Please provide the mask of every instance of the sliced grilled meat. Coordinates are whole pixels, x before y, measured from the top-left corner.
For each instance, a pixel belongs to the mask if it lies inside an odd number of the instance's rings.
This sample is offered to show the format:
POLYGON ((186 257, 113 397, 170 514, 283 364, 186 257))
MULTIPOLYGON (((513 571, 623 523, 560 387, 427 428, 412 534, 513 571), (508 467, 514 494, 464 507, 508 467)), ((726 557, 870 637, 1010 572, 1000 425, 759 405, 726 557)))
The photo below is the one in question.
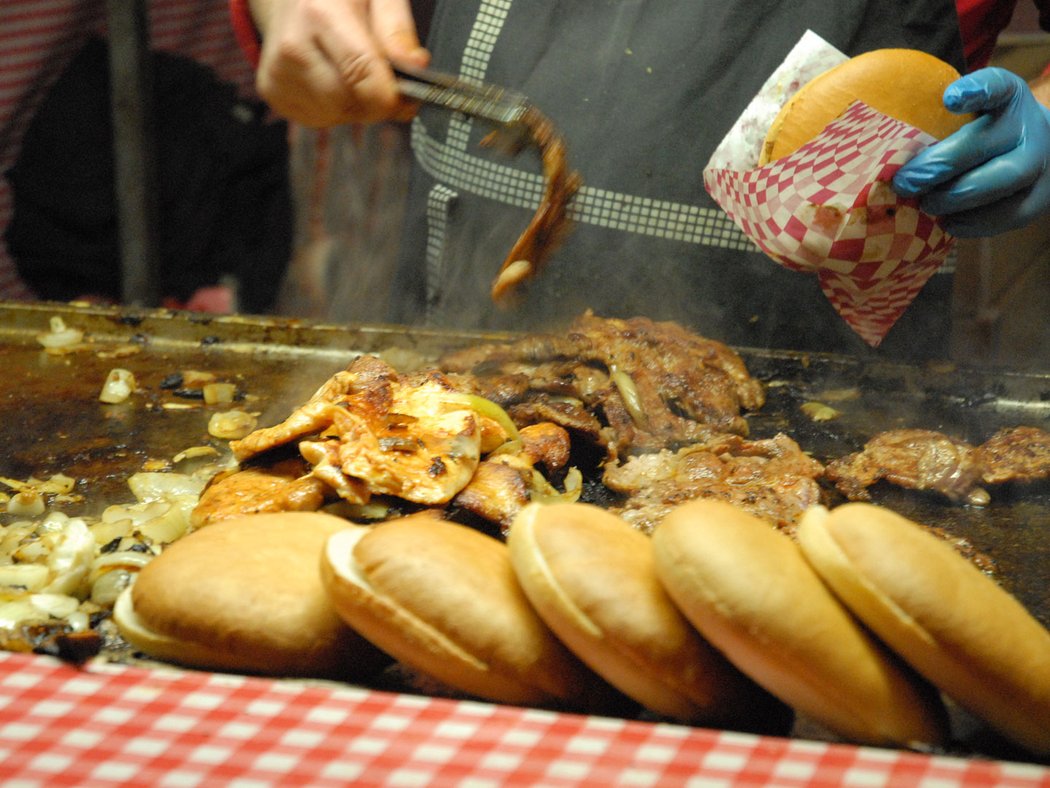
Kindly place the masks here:
POLYGON ((191 515, 191 525, 196 528, 227 518, 248 514, 293 511, 316 511, 322 507, 332 492, 321 480, 310 475, 310 467, 298 458, 281 461, 269 467, 252 467, 215 477, 202 494, 191 515))
POLYGON ((737 505, 791 534, 805 509, 821 501, 821 489, 816 480, 824 470, 822 464, 805 454, 795 441, 783 434, 764 440, 748 440, 736 435, 721 435, 706 442, 685 447, 675 452, 668 450, 629 458, 623 465, 607 467, 603 480, 608 487, 628 497, 612 510, 644 532, 650 533, 670 509, 686 501, 701 498, 715 498, 737 505))
POLYGON ((1027 483, 1050 478, 1050 432, 1034 427, 1019 426, 1000 430, 978 448, 978 458, 984 482, 988 484, 1000 484, 1010 482, 1027 483))
POLYGON ((882 480, 910 489, 936 492, 955 502, 963 502, 980 506, 989 503, 988 493, 980 486, 982 471, 980 454, 971 444, 931 430, 901 429, 880 433, 867 442, 861 451, 830 462, 824 474, 849 500, 870 500, 869 487, 882 480))
POLYGON ((765 398, 761 384, 750 376, 740 356, 723 343, 703 338, 672 322, 655 322, 646 318, 619 319, 601 318, 588 313, 575 320, 564 335, 530 335, 517 342, 477 346, 442 357, 438 366, 448 372, 474 375, 478 392, 522 413, 536 399, 575 401, 603 426, 600 436, 611 458, 695 443, 725 432, 746 435, 748 428, 741 411, 760 408, 765 398))

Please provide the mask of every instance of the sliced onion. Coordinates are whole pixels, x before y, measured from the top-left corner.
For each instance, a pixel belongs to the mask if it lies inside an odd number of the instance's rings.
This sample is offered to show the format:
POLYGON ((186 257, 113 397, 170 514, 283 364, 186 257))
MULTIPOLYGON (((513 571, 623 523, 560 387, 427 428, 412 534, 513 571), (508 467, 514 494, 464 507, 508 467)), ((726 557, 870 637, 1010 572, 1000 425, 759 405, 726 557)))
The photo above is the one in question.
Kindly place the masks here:
POLYGON ((30 595, 29 600, 34 607, 46 616, 57 618, 66 618, 77 611, 80 601, 74 597, 63 594, 47 593, 39 593, 30 595))
POLYGON ((385 519, 390 513, 390 505, 382 500, 374 499, 368 502, 357 504, 340 501, 336 508, 325 507, 324 511, 355 521, 377 521, 385 519))
POLYGON ((138 526, 137 532, 155 545, 167 545, 177 540, 189 530, 189 510, 172 505, 168 505, 163 513, 138 526))
POLYGON ((25 594, 11 600, 0 602, 0 630, 13 630, 25 623, 40 620, 42 615, 40 610, 33 605, 30 594, 25 594))
POLYGON ((39 480, 35 478, 30 478, 26 483, 41 493, 56 494, 66 494, 72 492, 76 483, 75 479, 60 473, 52 475, 48 480, 39 480))
POLYGON ((800 408, 806 416, 815 422, 823 422, 833 420, 841 416, 841 412, 834 408, 822 402, 810 401, 802 404, 800 408))
POLYGON ((94 561, 90 573, 89 580, 92 584, 105 573, 117 569, 124 569, 130 571, 138 571, 149 563, 154 556, 152 553, 133 550, 123 550, 100 556, 94 561))
POLYGON ((114 368, 108 374, 99 396, 99 400, 108 404, 116 404, 126 401, 136 389, 136 381, 134 375, 128 370, 121 368, 114 368))
POLYGON ((244 438, 254 430, 258 422, 254 415, 238 410, 212 414, 208 426, 208 433, 214 437, 225 440, 238 440, 244 438))
POLYGON ((85 522, 79 518, 71 518, 63 532, 61 539, 52 551, 48 562, 51 578, 43 590, 52 593, 76 595, 87 576, 95 556, 95 541, 85 522))
POLYGON ((210 372, 190 369, 181 371, 183 385, 187 387, 198 387, 215 381, 216 375, 210 372))
POLYGON ((36 491, 31 489, 24 489, 11 497, 7 504, 6 510, 9 514, 22 516, 35 517, 43 514, 45 510, 45 502, 43 496, 36 491))
POLYGON ((130 520, 133 527, 137 527, 165 514, 169 511, 172 505, 163 499, 142 503, 109 507, 103 513, 103 520, 118 521, 126 519, 130 520))
POLYGON ((104 515, 100 522, 92 524, 89 528, 99 548, 109 544, 115 539, 121 539, 131 534, 133 523, 130 518, 106 520, 104 515))
POLYGON ((70 630, 74 632, 82 632, 87 631, 90 627, 90 618, 86 612, 78 609, 64 618, 70 630))
POLYGON ((642 429, 646 428, 648 424, 648 419, 645 413, 636 385, 629 375, 613 365, 610 369, 610 377, 620 394, 626 408, 636 426, 642 429))
POLYGON ((175 455, 172 459, 172 463, 177 465, 185 460, 194 459, 198 459, 202 457, 215 457, 219 456, 218 450, 211 446, 195 446, 184 450, 175 455))
POLYGON ((122 566, 105 572, 98 576, 92 585, 90 599, 96 604, 107 608, 111 607, 120 593, 132 583, 135 574, 122 566))
POLYGON ((491 458, 503 455, 517 455, 521 453, 524 448, 523 442, 519 439, 508 440, 488 454, 491 458))
POLYGON ((574 503, 579 500, 582 490, 582 474, 577 468, 573 467, 567 471, 564 486, 564 492, 560 492, 550 484, 548 480, 538 471, 533 468, 530 500, 541 504, 574 503))
POLYGON ((36 335, 37 341, 45 348, 50 350, 67 348, 80 343, 83 339, 83 332, 77 329, 67 327, 63 319, 58 316, 52 316, 50 320, 50 331, 36 335))
POLYGON ((50 575, 48 568, 42 564, 31 563, 33 564, 12 564, 0 567, 0 586, 33 592, 40 591, 46 586, 50 575))
POLYGON ((236 394, 236 386, 231 383, 208 383, 203 386, 203 396, 206 404, 225 404, 233 402, 236 394))
POLYGON ((461 405, 481 415, 491 419, 499 424, 507 435, 507 440, 515 440, 519 438, 517 428, 507 412, 499 405, 491 400, 474 394, 461 394, 451 394, 447 401, 461 405))
POLYGON ((204 480, 185 474, 173 472, 139 472, 129 477, 128 482, 129 487, 139 502, 150 502, 158 500, 167 500, 183 496, 199 496, 206 484, 204 480))
POLYGON ((47 558, 53 546, 49 542, 54 541, 41 534, 37 534, 37 538, 31 538, 27 539, 14 550, 11 556, 15 562, 24 564, 35 563, 46 564, 47 558))

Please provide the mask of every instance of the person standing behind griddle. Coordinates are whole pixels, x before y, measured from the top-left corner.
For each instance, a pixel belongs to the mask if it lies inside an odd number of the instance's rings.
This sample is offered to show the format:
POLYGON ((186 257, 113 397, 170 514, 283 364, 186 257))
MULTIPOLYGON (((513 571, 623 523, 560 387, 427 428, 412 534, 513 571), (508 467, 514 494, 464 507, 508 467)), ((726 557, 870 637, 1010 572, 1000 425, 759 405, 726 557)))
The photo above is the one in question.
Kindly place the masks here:
MULTIPOLYGON (((671 320, 735 345, 855 352, 868 349, 836 314, 812 278, 785 270, 757 252, 705 192, 701 172, 712 151, 767 77, 809 28, 849 55, 887 46, 923 49, 966 71, 954 0, 693 0, 464 0, 436 2, 425 51, 418 42, 409 0, 364 3, 231 0, 235 26, 249 51, 261 30, 257 86, 276 112, 311 127, 405 117, 411 112, 398 98, 388 58, 516 88, 551 117, 568 142, 571 165, 583 175, 584 186, 574 201, 575 228, 515 309, 503 310, 491 303, 488 289, 500 263, 528 222, 535 205, 522 206, 520 194, 536 188, 541 166, 533 151, 509 160, 479 144, 489 129, 468 119, 423 106, 412 122, 414 169, 404 230, 404 247, 390 285, 399 294, 388 314, 362 314, 360 319, 463 328, 538 330, 566 322, 589 307, 602 316, 643 316, 671 320)), ((958 109, 989 113, 950 139, 929 148, 900 171, 894 187, 919 197, 959 235, 989 235, 1025 224, 1050 208, 1050 117, 1017 76, 992 68, 963 78, 953 96, 958 109)), ((880 346, 883 353, 912 358, 946 356, 950 324, 951 276, 935 275, 880 346)))

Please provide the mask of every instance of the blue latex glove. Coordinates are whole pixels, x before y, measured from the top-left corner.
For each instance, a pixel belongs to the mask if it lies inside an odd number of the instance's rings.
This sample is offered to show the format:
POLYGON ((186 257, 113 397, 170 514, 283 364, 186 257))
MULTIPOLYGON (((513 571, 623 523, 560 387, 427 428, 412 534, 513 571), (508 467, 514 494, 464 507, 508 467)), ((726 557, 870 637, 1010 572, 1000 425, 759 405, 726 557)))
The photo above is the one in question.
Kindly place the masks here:
POLYGON ((949 85, 944 94, 944 104, 952 113, 976 113, 980 116, 947 138, 924 149, 898 171, 893 180, 894 190, 905 197, 920 197, 923 211, 941 217, 946 230, 959 237, 989 236, 1026 225, 1050 208, 1050 112, 1036 101, 1026 83, 1016 75, 1001 68, 986 68, 964 76, 949 85))

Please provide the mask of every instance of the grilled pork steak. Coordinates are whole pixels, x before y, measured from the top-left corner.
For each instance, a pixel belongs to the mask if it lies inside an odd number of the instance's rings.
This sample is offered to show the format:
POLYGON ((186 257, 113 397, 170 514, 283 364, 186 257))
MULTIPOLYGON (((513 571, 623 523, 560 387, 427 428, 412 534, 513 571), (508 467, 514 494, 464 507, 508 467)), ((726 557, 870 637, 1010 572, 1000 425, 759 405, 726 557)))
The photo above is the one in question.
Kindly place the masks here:
POLYGON ((686 501, 701 498, 714 498, 731 503, 758 516, 790 534, 807 507, 820 503, 821 490, 816 480, 824 470, 822 464, 804 453, 795 441, 781 433, 770 440, 748 440, 736 435, 719 435, 706 442, 688 446, 673 452, 668 450, 632 457, 621 465, 607 468, 603 480, 608 487, 629 497, 611 509, 643 532, 650 533, 670 509, 686 501))
POLYGON ((1024 426, 1002 429, 978 447, 935 431, 912 429, 893 430, 876 435, 858 452, 828 463, 825 476, 850 500, 870 500, 867 488, 883 479, 903 487, 940 493, 952 501, 980 505, 988 504, 989 494, 979 485, 997 485, 1012 482, 1025 483, 1050 478, 1050 431, 1024 426))
POLYGON ((1000 484, 1010 482, 1030 482, 1050 478, 1050 432, 1038 428, 1021 426, 1000 430, 978 448, 978 460, 982 470, 982 478, 986 484, 1000 484))
POLYGON ((513 343, 481 345, 444 356, 438 363, 444 371, 473 376, 476 392, 501 404, 516 417, 542 416, 571 430, 596 434, 611 458, 702 442, 720 433, 747 434, 748 427, 741 411, 758 409, 765 401, 761 383, 751 377, 739 355, 722 343, 701 337, 672 322, 655 322, 646 318, 618 319, 600 318, 588 313, 576 320, 563 335, 532 335, 513 343))
POLYGON ((330 492, 325 484, 309 474, 309 467, 305 462, 293 458, 276 463, 269 467, 252 467, 215 477, 204 491, 191 515, 191 525, 196 528, 227 518, 249 514, 292 511, 316 511, 323 506, 330 492))
POLYGON ((871 500, 867 488, 883 479, 903 487, 940 493, 952 501, 983 505, 988 502, 988 495, 979 485, 982 476, 978 456, 973 445, 932 430, 902 429, 880 433, 867 442, 861 451, 833 461, 827 465, 825 476, 850 500, 871 500))

